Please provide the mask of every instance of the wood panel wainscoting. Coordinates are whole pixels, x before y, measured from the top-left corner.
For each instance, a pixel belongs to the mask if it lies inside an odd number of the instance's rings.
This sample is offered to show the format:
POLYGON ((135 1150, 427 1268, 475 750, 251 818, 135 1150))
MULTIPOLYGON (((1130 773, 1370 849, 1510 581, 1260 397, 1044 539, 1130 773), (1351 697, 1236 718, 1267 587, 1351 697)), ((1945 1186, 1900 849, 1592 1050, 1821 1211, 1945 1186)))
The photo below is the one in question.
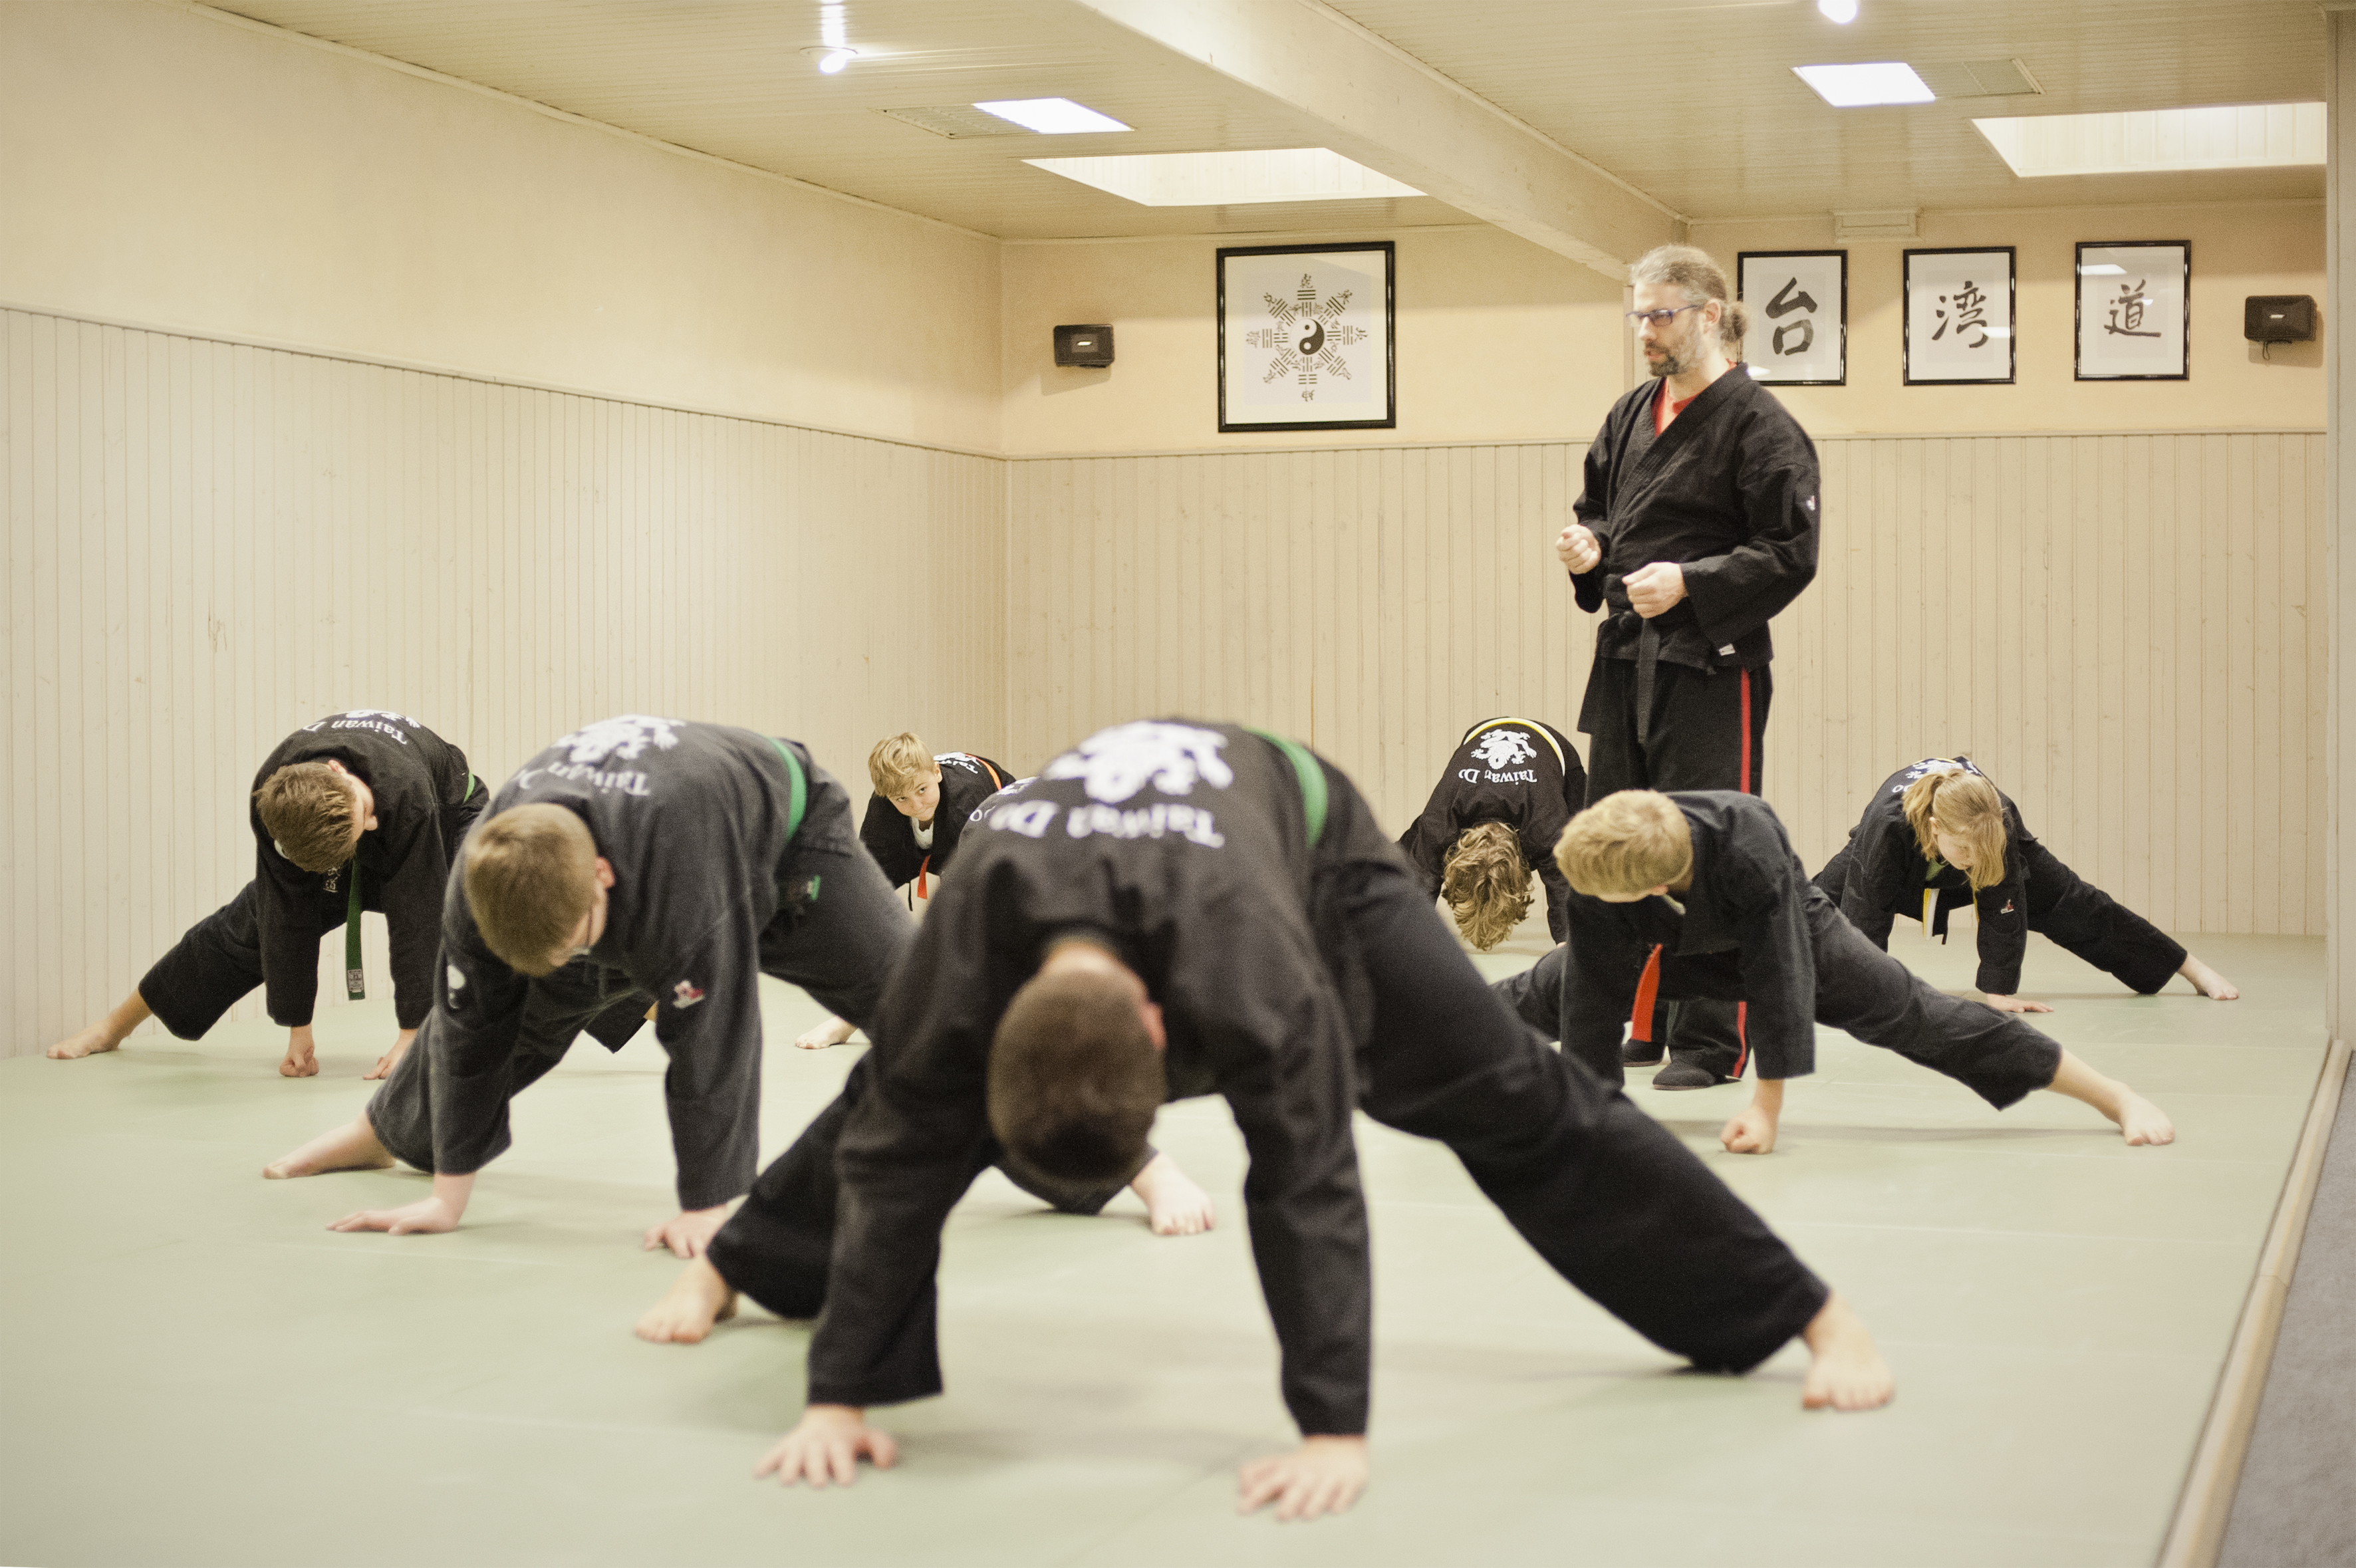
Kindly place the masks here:
MULTIPOLYGON (((267 749, 297 725, 350 706, 410 714, 459 745, 493 785, 559 733, 600 715, 637 712, 737 723, 804 740, 864 803, 866 752, 879 736, 909 725, 937 743, 1004 754, 1004 487, 997 458, 8 310, 0 314, 0 476, 7 508, 5 762, 0 762, 5 1014, 15 1051, 34 1051, 120 998, 190 922, 230 897, 252 874, 243 797, 267 749)), ((384 982, 381 921, 369 918, 369 972, 384 982)), ((258 993, 232 1016, 260 1017, 258 993)))
MULTIPOLYGON (((1837 847, 1876 783, 1906 760, 1962 750, 1981 760, 2061 857, 2165 928, 2184 931, 2320 934, 2323 894, 2323 435, 2292 432, 1841 437, 1821 441, 1826 531, 1819 578, 1776 626, 1778 654, 1763 784, 1812 870, 1837 847)), ((1592 648, 1592 618, 1577 613, 1550 548, 1580 490, 1584 442, 1021 459, 1010 462, 1010 734, 1026 762, 1106 722, 1162 711, 1237 717, 1303 736, 1350 772, 1394 829, 1412 819, 1464 725, 1497 714, 1523 714, 1573 730, 1592 648)))

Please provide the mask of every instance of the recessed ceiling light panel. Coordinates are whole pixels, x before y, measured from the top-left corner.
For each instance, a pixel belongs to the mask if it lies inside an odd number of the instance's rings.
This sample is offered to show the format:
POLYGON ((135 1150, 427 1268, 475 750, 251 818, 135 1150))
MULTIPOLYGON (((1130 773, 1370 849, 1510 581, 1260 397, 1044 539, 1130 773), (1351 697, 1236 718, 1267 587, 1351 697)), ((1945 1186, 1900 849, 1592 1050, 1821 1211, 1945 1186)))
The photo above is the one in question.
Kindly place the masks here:
POLYGON ((1025 160, 1035 166, 1147 206, 1210 206, 1411 197, 1424 193, 1324 148, 1291 149, 1025 160))
POLYGON ((1131 126, 1063 97, 1012 101, 998 101, 974 103, 973 107, 1044 134, 1128 132, 1131 126))
POLYGON ((2326 162, 2326 109, 2322 102, 2268 105, 2215 106, 2127 113, 1974 119, 1973 123, 2019 177, 2315 166, 2326 162))
POLYGON ((1794 70, 1831 106, 1841 107, 1932 102, 1936 97, 1912 67, 1902 61, 1796 66, 1794 70))

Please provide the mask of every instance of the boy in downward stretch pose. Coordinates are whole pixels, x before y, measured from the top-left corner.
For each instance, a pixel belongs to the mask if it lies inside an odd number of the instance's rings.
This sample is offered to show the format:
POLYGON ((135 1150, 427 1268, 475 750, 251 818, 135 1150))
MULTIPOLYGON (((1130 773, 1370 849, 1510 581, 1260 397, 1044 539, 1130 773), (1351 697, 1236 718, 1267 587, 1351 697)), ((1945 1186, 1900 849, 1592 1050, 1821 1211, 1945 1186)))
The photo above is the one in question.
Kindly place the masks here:
POLYGON ((1573 743, 1551 725, 1505 716, 1469 728, 1453 753, 1423 812, 1398 843, 1429 897, 1444 898, 1464 939, 1484 952, 1509 936, 1527 914, 1533 869, 1546 886, 1547 922, 1554 941, 1563 940, 1569 890, 1553 861, 1552 849, 1569 818, 1583 806, 1588 779, 1573 743))
POLYGON ((658 1039, 672 1061, 664 1084, 678 1165, 679 1215, 646 1232, 645 1246, 698 1257, 755 1174, 762 1032, 756 982, 762 972, 789 982, 863 1026, 912 932, 909 920, 851 833, 849 795, 799 745, 727 726, 625 714, 561 737, 502 786, 446 890, 440 983, 422 1048, 379 1091, 361 1116, 265 1168, 273 1178, 404 1162, 435 1175, 431 1197, 402 1208, 352 1213, 332 1228, 414 1233, 454 1230, 464 1212, 477 1172, 509 1146, 509 1101, 557 1064, 583 1029, 618 1050, 653 1005, 658 1039))
POLYGON ((1227 1100, 1250 1153, 1244 1196, 1254 1251, 1281 1349, 1281 1388, 1303 1445, 1243 1467, 1240 1505, 1301 1518, 1347 1508, 1362 1488, 1372 1340, 1367 1222, 1352 1140, 1354 1111, 1450 1145, 1490 1197, 1558 1272, 1656 1343, 1708 1369, 1746 1370, 1799 1335, 1815 1353, 1803 1402, 1855 1410, 1885 1402, 1891 1377, 1856 1316, 1673 1136, 1571 1059, 1543 1046, 1490 994, 1347 779, 1295 744, 1233 726, 1173 720, 1127 724, 1091 736, 972 823, 960 875, 946 886, 887 988, 862 1090, 835 1128, 832 1160, 789 1149, 712 1245, 715 1277, 791 1316, 824 1308, 808 1352, 808 1409, 759 1467, 785 1481, 851 1482, 861 1456, 889 1466, 894 1443, 863 1423, 864 1407, 938 1393, 935 1282, 943 1221, 980 1168, 994 1158, 1077 1191, 1104 1190, 1139 1168, 1157 1107, 1170 1098, 1217 1092, 1227 1100), (798 1185, 772 1180, 798 1161, 798 1185))
MULTIPOLYGON (((877 743, 868 759, 873 791, 860 832, 861 841, 894 888, 914 884, 914 897, 929 898, 928 877, 948 869, 970 813, 985 800, 1015 780, 1007 769, 977 754, 952 752, 933 756, 913 732, 902 732, 877 743)), ((822 1049, 847 1042, 854 1029, 849 1022, 836 1015, 798 1037, 794 1044, 803 1049, 822 1049)))
POLYGON ((458 845, 488 798, 460 750, 411 718, 383 710, 354 710, 302 727, 275 746, 256 776, 248 814, 257 847, 254 877, 230 902, 189 929, 105 1018, 47 1049, 48 1058, 68 1060, 111 1050, 151 1015, 180 1039, 200 1038, 242 996, 263 984, 269 1017, 290 1031, 281 1075, 305 1078, 318 1073, 313 1029, 320 939, 338 927, 345 929, 348 993, 361 997, 359 918, 363 908, 383 912, 389 929, 398 1034, 365 1079, 383 1079, 402 1058, 431 1005, 443 887, 458 845))
POLYGON ((2041 1089, 2086 1102, 2118 1125, 2128 1144, 2166 1144, 2175 1136, 2168 1117, 2124 1084, 2104 1076, 2022 1020, 1939 992, 1868 940, 1806 877, 1773 811, 1757 796, 1730 791, 1623 791, 1606 797, 1571 821, 1556 855, 1574 891, 1569 941, 1494 988, 1510 1007, 1603 1077, 1616 1080, 1621 1071, 1621 1020, 1633 1016, 1637 1038, 1644 1038, 1656 1000, 1698 996, 1748 1003, 1748 1041, 1760 1056, 1753 1101, 1720 1132, 1730 1152, 1767 1154, 1775 1146, 1785 1079, 1813 1072, 1815 1024, 1834 1026, 1959 1080, 2000 1110, 2041 1089))

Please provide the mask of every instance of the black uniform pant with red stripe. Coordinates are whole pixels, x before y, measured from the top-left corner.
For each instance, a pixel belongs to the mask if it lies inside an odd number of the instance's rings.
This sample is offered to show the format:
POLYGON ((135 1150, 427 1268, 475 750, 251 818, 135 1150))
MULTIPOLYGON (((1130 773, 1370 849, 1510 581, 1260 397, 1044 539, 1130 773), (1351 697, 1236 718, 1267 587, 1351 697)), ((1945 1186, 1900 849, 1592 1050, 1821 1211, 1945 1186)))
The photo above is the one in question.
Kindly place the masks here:
MULTIPOLYGON (((1639 736, 1636 661, 1599 657, 1589 678, 1599 688, 1590 692, 1582 710, 1590 736, 1588 803, 1622 789, 1760 791, 1764 734, 1772 685, 1769 668, 1705 670, 1663 662, 1655 667, 1648 719, 1639 736)), ((1740 1004, 1709 1000, 1665 1001, 1660 1009, 1662 1038, 1675 1060, 1701 1066, 1722 1077, 1740 1077, 1748 1060, 1740 1004)))

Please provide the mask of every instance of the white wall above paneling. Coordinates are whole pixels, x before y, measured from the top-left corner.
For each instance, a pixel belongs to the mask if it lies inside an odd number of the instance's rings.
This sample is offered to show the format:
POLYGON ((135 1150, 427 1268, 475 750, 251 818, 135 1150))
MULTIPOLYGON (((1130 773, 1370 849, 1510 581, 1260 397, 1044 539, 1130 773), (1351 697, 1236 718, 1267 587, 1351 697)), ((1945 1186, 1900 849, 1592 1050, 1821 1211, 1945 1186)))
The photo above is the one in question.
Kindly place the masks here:
POLYGON ((909 725, 937 742, 1004 755, 1004 487, 996 459, 20 313, 0 311, 0 490, 7 499, 0 800, 6 1025, 11 1053, 35 1050, 128 992, 155 956, 252 875, 243 795, 268 748, 299 724, 351 705, 409 713, 458 744, 493 783, 559 733, 600 714, 636 710, 736 723, 800 738, 863 800, 865 751, 882 735, 909 725))
MULTIPOLYGON (((2321 932, 2324 618, 2311 585, 2322 578, 2322 436, 2292 434, 1838 439, 1823 443, 1826 529, 1820 578, 1775 627, 1779 651, 1763 783, 1812 870, 1839 845, 1874 786, 1902 762, 1961 748, 1981 758, 2058 855, 2163 926, 2180 931, 2321 932)), ((1464 725, 1514 712, 1573 729, 1590 658, 1592 619, 1576 613, 1550 547, 1580 489, 1580 444, 1177 456, 1017 460, 1012 465, 1010 653, 1014 746, 1028 765, 1103 723, 1161 712, 1237 718, 1301 735, 1351 773, 1395 832, 1419 809, 1464 725)))

